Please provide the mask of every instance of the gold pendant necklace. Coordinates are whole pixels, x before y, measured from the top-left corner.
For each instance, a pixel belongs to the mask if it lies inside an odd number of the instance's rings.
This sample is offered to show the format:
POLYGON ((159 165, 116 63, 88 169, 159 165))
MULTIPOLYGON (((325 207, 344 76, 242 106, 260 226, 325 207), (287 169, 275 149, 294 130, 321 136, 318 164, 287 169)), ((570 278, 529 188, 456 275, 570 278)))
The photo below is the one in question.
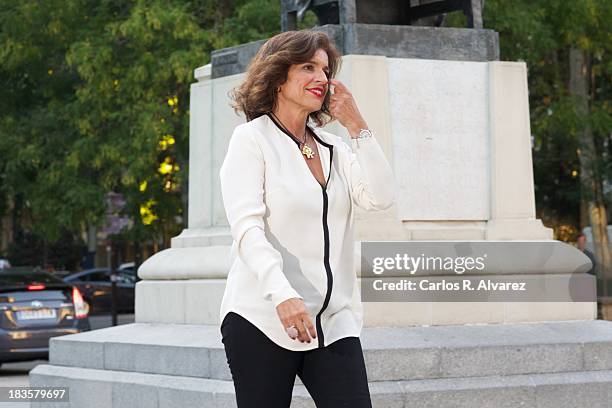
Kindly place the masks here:
POLYGON ((307 159, 311 159, 314 157, 315 153, 311 147, 310 147, 306 144, 308 132, 308 128, 306 131, 304 135, 304 140, 303 142, 298 139, 289 132, 279 119, 276 116, 273 112, 270 112, 276 119, 281 125, 285 132, 292 135, 292 136, 301 146, 301 152, 307 159))
POLYGON ((306 158, 311 159, 314 157, 314 152, 309 146, 304 143, 304 144, 301 151, 304 156, 306 156, 306 158))

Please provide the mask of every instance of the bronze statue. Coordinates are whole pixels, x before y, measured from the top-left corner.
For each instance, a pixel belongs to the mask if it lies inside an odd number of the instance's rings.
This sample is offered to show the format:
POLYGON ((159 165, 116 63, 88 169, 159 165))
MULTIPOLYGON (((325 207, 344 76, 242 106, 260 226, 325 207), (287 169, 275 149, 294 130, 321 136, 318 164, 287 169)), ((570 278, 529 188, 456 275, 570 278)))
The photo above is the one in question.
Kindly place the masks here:
POLYGON ((307 11, 312 10, 317 17, 319 25, 356 23, 398 25, 441 26, 444 20, 445 13, 460 10, 467 16, 469 28, 482 29, 482 12, 485 0, 348 0, 281 0, 281 27, 283 31, 297 29, 297 22, 302 21, 307 11))

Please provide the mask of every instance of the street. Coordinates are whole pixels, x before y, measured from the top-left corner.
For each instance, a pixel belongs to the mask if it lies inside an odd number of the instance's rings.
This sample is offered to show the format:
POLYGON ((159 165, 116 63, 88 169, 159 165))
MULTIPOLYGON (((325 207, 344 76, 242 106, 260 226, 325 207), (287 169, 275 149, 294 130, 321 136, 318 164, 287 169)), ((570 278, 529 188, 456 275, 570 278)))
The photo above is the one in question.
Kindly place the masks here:
MULTIPOLYGON (((28 372, 39 364, 47 364, 49 360, 36 360, 35 361, 8 363, 3 364, 0 368, 0 386, 5 387, 22 387, 29 386, 28 372)), ((111 326, 112 320, 110 315, 99 315, 90 317, 91 330, 94 330, 111 326)), ((0 402, 0 408, 26 408, 31 405, 26 402, 0 402)), ((134 314, 118 315, 118 324, 128 324, 134 322, 134 314)))

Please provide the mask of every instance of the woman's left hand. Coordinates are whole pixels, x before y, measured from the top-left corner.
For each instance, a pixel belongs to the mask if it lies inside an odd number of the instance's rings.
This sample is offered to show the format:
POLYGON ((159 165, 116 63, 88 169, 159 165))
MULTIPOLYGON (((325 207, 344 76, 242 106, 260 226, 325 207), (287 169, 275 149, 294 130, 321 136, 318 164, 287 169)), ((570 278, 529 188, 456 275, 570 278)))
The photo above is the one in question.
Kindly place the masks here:
POLYGON ((363 118, 350 91, 343 83, 336 79, 330 79, 330 87, 334 86, 334 92, 331 94, 329 108, 331 114, 335 118, 349 131, 350 136, 354 138, 358 136, 360 129, 366 129, 368 128, 367 124, 363 118))

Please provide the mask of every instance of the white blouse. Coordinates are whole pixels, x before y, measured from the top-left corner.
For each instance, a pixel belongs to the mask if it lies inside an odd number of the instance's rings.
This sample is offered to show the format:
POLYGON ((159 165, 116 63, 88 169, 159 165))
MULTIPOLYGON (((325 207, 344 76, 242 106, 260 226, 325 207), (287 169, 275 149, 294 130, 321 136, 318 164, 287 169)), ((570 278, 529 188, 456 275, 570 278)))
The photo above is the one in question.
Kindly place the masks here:
POLYGON ((360 335, 363 321, 363 309, 354 264, 354 241, 353 226, 354 204, 366 210, 385 210, 393 204, 395 190, 392 171, 376 138, 351 139, 351 148, 337 136, 308 124, 315 135, 318 152, 311 160, 321 160, 326 182, 323 186, 312 173, 299 148, 299 142, 282 128, 271 116, 265 114, 234 128, 220 172, 222 196, 233 239, 231 251, 232 263, 220 309, 220 322, 230 310, 250 321, 275 343, 286 349, 300 351, 326 346, 341 338, 360 335), (291 339, 287 334, 276 312, 277 305, 292 297, 302 298, 316 328, 317 338, 309 343, 291 339))

